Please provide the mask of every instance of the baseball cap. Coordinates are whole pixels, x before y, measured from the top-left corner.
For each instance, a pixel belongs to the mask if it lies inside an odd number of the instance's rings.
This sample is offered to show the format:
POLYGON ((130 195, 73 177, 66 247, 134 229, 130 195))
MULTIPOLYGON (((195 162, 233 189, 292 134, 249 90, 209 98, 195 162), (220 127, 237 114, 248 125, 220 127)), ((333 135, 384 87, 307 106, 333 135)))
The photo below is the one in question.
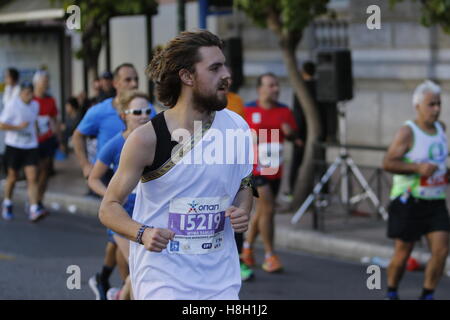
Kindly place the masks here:
POLYGON ((21 90, 26 89, 34 90, 33 89, 33 85, 31 81, 24 81, 22 82, 21 82, 20 86, 21 90))
POLYGON ((106 71, 102 73, 100 78, 103 79, 111 79, 109 80, 113 79, 113 74, 111 72, 107 71, 106 71))

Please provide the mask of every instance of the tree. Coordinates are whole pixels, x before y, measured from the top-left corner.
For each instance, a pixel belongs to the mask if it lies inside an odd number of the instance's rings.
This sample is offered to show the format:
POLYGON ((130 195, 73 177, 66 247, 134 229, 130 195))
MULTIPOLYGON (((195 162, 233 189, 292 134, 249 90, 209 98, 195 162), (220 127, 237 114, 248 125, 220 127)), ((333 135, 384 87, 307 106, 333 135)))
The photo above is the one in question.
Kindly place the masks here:
MULTIPOLYGON (((422 11, 421 22, 424 26, 429 27, 433 25, 440 25, 446 34, 450 34, 450 1, 446 0, 420 0, 422 7, 422 11)), ((405 0, 390 0, 391 7, 395 6, 395 4, 399 2, 403 2, 405 0)))
POLYGON ((132 0, 122 1, 100 0, 52 0, 52 2, 58 2, 62 4, 65 10, 71 5, 75 5, 79 7, 81 12, 81 20, 82 46, 76 53, 77 57, 83 60, 87 67, 89 80, 98 77, 98 62, 100 53, 106 37, 106 31, 105 26, 109 21, 110 18, 117 16, 141 14, 146 14, 151 15, 156 13, 158 4, 156 0, 132 0))
POLYGON ((319 120, 318 110, 304 83, 300 74, 296 57, 296 50, 302 38, 305 28, 317 17, 327 13, 327 4, 330 0, 260 0, 256 1, 248 0, 234 0, 235 6, 251 18, 256 25, 264 28, 268 28, 276 34, 278 38, 289 80, 299 101, 303 108, 307 124, 307 138, 302 166, 299 170, 299 174, 297 178, 292 207, 297 209, 312 190, 314 181, 314 148, 319 138, 321 130, 321 126, 319 120))

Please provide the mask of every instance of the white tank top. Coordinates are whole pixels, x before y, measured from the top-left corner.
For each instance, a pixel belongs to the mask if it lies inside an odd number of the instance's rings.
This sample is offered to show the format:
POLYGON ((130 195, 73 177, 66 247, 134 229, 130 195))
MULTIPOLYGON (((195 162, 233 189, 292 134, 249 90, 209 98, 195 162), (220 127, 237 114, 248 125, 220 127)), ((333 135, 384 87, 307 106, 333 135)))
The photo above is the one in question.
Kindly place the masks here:
MULTIPOLYGON (((203 138, 181 160, 168 169, 166 164, 160 168, 166 168, 164 174, 155 176, 149 181, 142 180, 138 185, 136 201, 132 218, 139 223, 160 228, 169 228, 176 232, 176 236, 161 253, 149 252, 141 245, 130 241, 130 273, 135 299, 237 299, 241 284, 239 260, 232 227, 229 218, 225 218, 225 210, 231 206, 243 179, 251 174, 252 168, 251 159, 237 165, 221 164, 202 164, 203 155, 211 152, 211 148, 220 138, 220 133, 224 137, 227 129, 245 129, 251 142, 251 137, 248 126, 240 116, 228 110, 217 111, 210 129, 205 132, 203 138), (194 164, 186 163, 186 159, 191 159, 194 164)), ((234 158, 237 164, 239 153, 246 152, 246 157, 252 157, 252 144, 248 143, 245 148, 240 147, 234 158)))
POLYGON ((413 132, 414 139, 413 146, 405 155, 403 160, 408 163, 430 163, 435 164, 438 168, 432 176, 428 177, 423 177, 416 174, 407 175, 403 174, 394 175, 393 182, 393 187, 391 193, 391 198, 395 198, 407 192, 412 194, 415 198, 430 200, 441 199, 445 199, 446 195, 447 179, 446 174, 447 170, 446 161, 448 153, 447 137, 440 123, 435 121, 436 134, 432 135, 427 133, 422 130, 412 121, 407 121, 406 124, 410 127, 413 132))

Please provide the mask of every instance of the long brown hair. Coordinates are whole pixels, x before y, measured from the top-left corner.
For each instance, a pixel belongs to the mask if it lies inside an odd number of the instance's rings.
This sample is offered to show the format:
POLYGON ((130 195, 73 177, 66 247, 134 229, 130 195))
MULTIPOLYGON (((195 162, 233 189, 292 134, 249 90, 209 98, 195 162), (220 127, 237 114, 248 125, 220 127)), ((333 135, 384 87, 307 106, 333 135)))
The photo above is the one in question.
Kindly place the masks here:
POLYGON ((198 51, 200 47, 211 47, 216 46, 223 50, 223 43, 221 39, 210 32, 205 30, 193 32, 184 31, 166 44, 166 46, 157 50, 153 58, 146 71, 149 76, 156 84, 156 91, 158 99, 165 105, 171 107, 175 106, 181 93, 182 82, 179 76, 179 71, 185 69, 192 73, 195 73, 195 64, 202 60, 198 51))

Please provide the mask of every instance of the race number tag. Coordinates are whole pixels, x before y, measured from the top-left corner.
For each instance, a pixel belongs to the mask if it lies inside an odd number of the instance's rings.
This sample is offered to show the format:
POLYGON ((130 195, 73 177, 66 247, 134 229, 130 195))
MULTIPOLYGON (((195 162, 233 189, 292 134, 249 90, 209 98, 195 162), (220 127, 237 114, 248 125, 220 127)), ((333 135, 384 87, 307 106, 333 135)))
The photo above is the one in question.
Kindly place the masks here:
POLYGON ((252 121, 254 124, 258 124, 261 123, 262 118, 261 113, 257 112, 253 112, 255 113, 252 113, 252 121))
POLYGON ((223 198, 184 198, 174 199, 170 202, 168 228, 176 233, 173 241, 171 240, 167 248, 169 253, 176 254, 204 254, 223 249, 225 218, 225 212, 228 201, 227 197, 223 198))
POLYGON ((38 116, 37 122, 38 124, 39 135, 41 136, 45 134, 50 131, 50 117, 48 116, 38 116))
POLYGON ((447 169, 445 164, 441 164, 433 175, 429 177, 420 177, 420 195, 423 196, 432 198, 433 197, 437 197, 441 196, 445 193, 448 182, 447 175, 447 169))

